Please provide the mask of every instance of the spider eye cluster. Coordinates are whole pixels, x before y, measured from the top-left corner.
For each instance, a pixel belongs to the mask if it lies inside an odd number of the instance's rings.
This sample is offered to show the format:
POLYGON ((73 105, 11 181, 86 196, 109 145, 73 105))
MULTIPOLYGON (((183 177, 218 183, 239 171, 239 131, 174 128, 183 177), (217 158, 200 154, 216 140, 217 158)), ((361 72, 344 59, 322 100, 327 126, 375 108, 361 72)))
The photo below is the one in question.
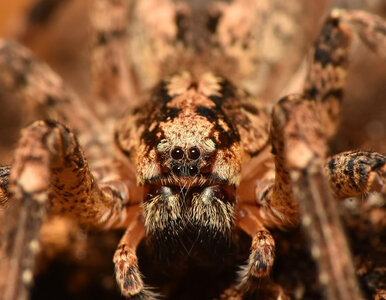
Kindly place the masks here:
POLYGON ((178 176, 192 176, 197 175, 200 171, 198 165, 198 160, 201 156, 201 150, 196 146, 191 147, 186 150, 181 147, 177 146, 170 150, 170 156, 172 159, 171 165, 172 165, 171 169, 174 174, 178 176))

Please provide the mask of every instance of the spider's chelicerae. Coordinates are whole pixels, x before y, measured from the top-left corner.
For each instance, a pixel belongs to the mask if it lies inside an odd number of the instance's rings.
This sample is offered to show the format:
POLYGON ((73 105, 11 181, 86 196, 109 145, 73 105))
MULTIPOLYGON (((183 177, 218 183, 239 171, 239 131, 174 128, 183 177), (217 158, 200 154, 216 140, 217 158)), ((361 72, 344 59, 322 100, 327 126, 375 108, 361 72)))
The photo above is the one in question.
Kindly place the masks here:
POLYGON ((233 260, 242 231, 251 237, 250 254, 234 285, 218 297, 239 299, 259 288, 258 282, 269 275, 274 262, 275 242, 267 228, 276 227, 285 229, 296 226, 300 220, 309 234, 312 254, 318 265, 321 283, 326 286, 329 299, 361 299, 348 249, 334 206, 335 198, 342 199, 384 189, 386 156, 372 152, 349 151, 326 158, 326 142, 334 133, 338 119, 345 81, 351 35, 356 35, 375 52, 386 55, 386 22, 379 17, 360 11, 333 10, 327 17, 314 44, 303 87, 299 93, 285 96, 273 106, 261 99, 275 94, 286 82, 279 75, 276 83, 266 84, 272 73, 287 73, 301 61, 292 57, 289 42, 302 45, 293 34, 298 24, 294 21, 302 13, 301 4, 282 4, 266 1, 237 0, 228 2, 138 0, 131 2, 116 0, 94 0, 92 18, 94 33, 93 55, 95 82, 95 107, 90 108, 62 83, 61 79, 22 46, 4 40, 0 41, 0 87, 24 100, 28 112, 42 112, 48 120, 34 122, 23 130, 11 165, 0 169, 0 197, 3 215, 0 272, 0 299, 19 299, 26 297, 32 278, 34 255, 39 246, 38 237, 39 229, 47 214, 63 214, 75 219, 81 224, 104 229, 126 228, 114 257, 116 279, 123 295, 137 299, 154 299, 156 295, 141 274, 136 253, 137 246, 143 240, 157 263, 184 261, 216 268, 233 260), (286 65, 277 66, 276 59, 287 55, 286 65), (114 121, 113 138, 108 137, 114 121))

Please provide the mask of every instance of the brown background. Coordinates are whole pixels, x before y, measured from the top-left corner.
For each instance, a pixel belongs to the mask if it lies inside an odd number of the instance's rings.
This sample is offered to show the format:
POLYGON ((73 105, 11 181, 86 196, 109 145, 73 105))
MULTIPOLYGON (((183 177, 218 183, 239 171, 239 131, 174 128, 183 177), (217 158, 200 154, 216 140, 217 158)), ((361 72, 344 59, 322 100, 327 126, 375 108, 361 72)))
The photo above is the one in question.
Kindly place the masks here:
MULTIPOLYGON (((49 250, 55 251, 54 245, 48 249, 41 260, 32 299, 120 299, 113 276, 112 255, 121 234, 115 232, 111 234, 79 231, 75 225, 71 226, 67 223, 64 236, 72 239, 58 257, 50 254, 49 250)), ((332 153, 352 149, 375 150, 386 154, 386 63, 371 53, 362 45, 353 50, 341 127, 337 136, 332 143, 332 153)), ((75 0, 63 6, 63 10, 41 28, 20 39, 42 59, 50 64, 64 79, 71 86, 87 100, 90 89, 90 79, 88 53, 88 20, 86 12, 88 0, 75 0)), ((386 268, 385 260, 386 220, 384 199, 380 207, 360 206, 344 216, 347 231, 351 242, 358 271, 365 294, 370 298, 378 287, 386 289, 384 277, 386 268)), ((273 231, 278 246, 277 259, 272 277, 295 296, 299 295, 299 299, 321 299, 316 280, 316 273, 301 232, 299 230, 286 233, 273 231)), ((0 165, 11 162, 11 149, 15 145, 21 124, 16 117, 17 111, 8 105, 3 107, 0 99, 0 105, 4 111, 0 111, 0 165), (11 113, 3 112, 10 108, 11 113)), ((0 36, 17 33, 24 10, 33 0, 0 1, 0 36)), ((353 0, 341 0, 333 2, 356 4, 358 8, 365 1, 353 0)), ((61 223, 53 223, 53 230, 48 232, 60 229, 61 223)), ((386 15, 385 7, 377 12, 386 15)), ((194 278, 200 278, 200 273, 194 278)))

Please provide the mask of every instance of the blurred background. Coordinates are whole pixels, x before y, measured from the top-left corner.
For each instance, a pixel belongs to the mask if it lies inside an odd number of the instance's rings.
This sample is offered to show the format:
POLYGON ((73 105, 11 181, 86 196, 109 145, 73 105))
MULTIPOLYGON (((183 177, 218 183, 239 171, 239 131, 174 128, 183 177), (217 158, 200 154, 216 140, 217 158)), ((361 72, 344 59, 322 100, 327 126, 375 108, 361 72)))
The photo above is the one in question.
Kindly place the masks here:
POLYGON ((15 0, 13 1, 3 1, 0 5, 0 35, 3 36, 7 34, 9 29, 11 26, 10 24, 13 22, 31 5, 32 1, 30 0, 15 0))
MULTIPOLYGON (((90 44, 90 33, 88 12, 91 0, 14 0, 0 2, 0 37, 16 40, 30 48, 40 59, 46 62, 86 101, 91 103, 90 44)), ((31 299, 121 299, 113 275, 112 255, 122 233, 116 232, 110 233, 90 232, 80 229, 69 220, 53 219, 43 230, 43 238, 49 246, 43 251, 37 269, 36 283, 31 299)), ((331 153, 357 149, 377 151, 386 155, 386 62, 368 51, 369 50, 356 40, 353 47, 341 125, 336 137, 331 141, 331 153)), ((342 214, 354 253, 355 261, 362 287, 369 300, 382 290, 386 292, 386 225, 385 200, 378 198, 372 202, 361 206, 362 199, 353 200, 346 206, 342 207, 342 214)), ((289 233, 274 231, 273 233, 278 244, 277 260, 272 278, 288 291, 293 299, 321 299, 321 293, 316 282, 316 273, 301 232, 297 230, 289 233)), ((0 165, 10 164, 20 128, 29 120, 23 117, 18 103, 6 100, 10 97, 0 88, 0 165)), ((382 16, 386 16, 386 0, 331 0, 321 15, 325 14, 333 7, 340 7, 362 9, 374 12, 382 16)), ((179 296, 174 299, 184 299, 179 296)))

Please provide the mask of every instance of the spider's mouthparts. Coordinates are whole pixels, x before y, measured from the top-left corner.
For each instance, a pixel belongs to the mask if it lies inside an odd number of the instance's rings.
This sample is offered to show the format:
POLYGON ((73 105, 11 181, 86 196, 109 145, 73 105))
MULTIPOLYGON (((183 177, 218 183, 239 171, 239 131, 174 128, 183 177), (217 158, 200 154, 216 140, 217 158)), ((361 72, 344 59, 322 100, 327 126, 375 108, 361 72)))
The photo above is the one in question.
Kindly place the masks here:
POLYGON ((149 184, 145 186, 145 194, 143 206, 144 210, 145 224, 148 245, 151 245, 158 255, 163 258, 180 253, 184 249, 194 249, 202 253, 197 249, 201 249, 208 255, 219 252, 217 250, 225 251, 229 247, 234 226, 235 206, 235 187, 228 185, 198 186, 187 188, 180 186, 166 186, 149 184))
POLYGON ((220 201, 224 203, 235 204, 235 187, 230 185, 219 184, 215 185, 205 186, 192 186, 187 188, 184 186, 167 186, 159 184, 146 184, 144 190, 144 202, 150 202, 162 199, 165 201, 170 202, 170 198, 176 198, 180 203, 180 205, 191 206, 193 199, 202 201, 204 204, 208 204, 214 201, 220 201))

